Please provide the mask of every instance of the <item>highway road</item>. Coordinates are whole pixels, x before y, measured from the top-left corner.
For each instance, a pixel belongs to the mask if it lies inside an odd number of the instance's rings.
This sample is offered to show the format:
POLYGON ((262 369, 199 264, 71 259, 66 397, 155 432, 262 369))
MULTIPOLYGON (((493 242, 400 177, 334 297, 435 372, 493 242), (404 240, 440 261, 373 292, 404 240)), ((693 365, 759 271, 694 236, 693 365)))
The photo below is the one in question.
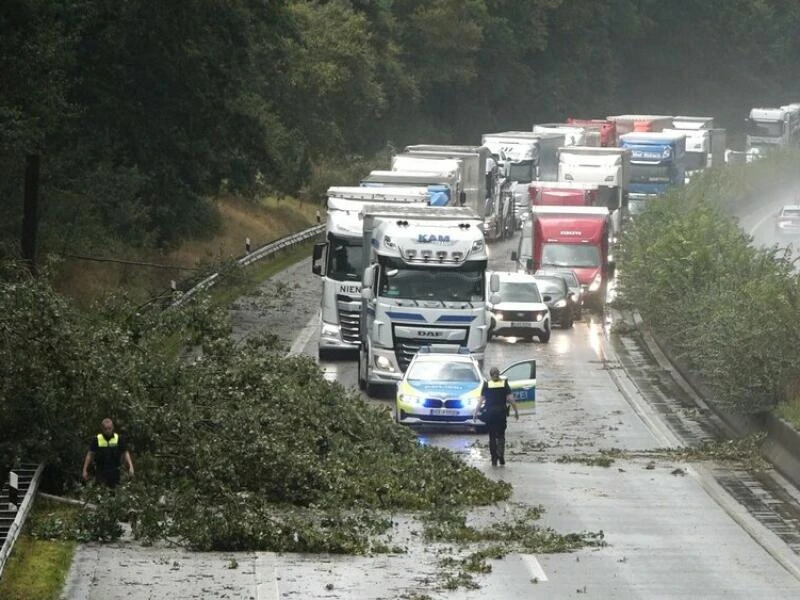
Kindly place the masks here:
MULTIPOLYGON (((196 555, 167 548, 138 549, 127 544, 101 551, 89 545, 80 549, 66 598, 134 599, 155 597, 306 598, 374 599, 383 598, 482 599, 557 598, 800 598, 800 494, 774 473, 754 473, 717 463, 680 463, 663 450, 714 438, 719 433, 712 419, 697 408, 660 356, 653 356, 637 334, 616 335, 615 315, 591 316, 568 331, 554 329, 550 344, 495 340, 487 351, 486 368, 533 356, 538 360, 538 413, 510 421, 506 467, 490 467, 486 437, 467 432, 422 431, 423 442, 448 447, 491 477, 511 482, 515 491, 510 503, 472 513, 478 522, 504 516, 515 504, 542 505, 546 511, 541 522, 561 532, 604 531, 607 546, 567 554, 513 555, 494 562, 492 573, 478 577, 482 589, 441 592, 424 583, 436 578, 436 551, 399 526, 395 541, 408 546, 407 554, 368 557, 340 557, 238 553, 239 570, 226 569, 231 554, 196 555), (558 460, 566 456, 614 448, 627 451, 631 456, 616 459, 608 468, 558 460), (127 586, 116 584, 121 564, 127 586), (74 583, 82 577, 94 580, 92 585, 74 583)), ((316 357, 319 281, 313 278, 306 260, 267 282, 259 295, 239 300, 231 311, 237 337, 268 330, 292 344, 292 351, 316 357), (291 306, 289 315, 275 308, 291 306)), ((761 243, 769 243, 769 218, 785 200, 785 195, 749 208, 741 217, 742 226, 761 243)), ((341 360, 321 362, 326 377, 356 389, 356 361, 341 360)), ((517 239, 491 247, 491 268, 511 269, 510 252, 517 239)), ((370 401, 390 407, 391 400, 377 397, 370 401)))

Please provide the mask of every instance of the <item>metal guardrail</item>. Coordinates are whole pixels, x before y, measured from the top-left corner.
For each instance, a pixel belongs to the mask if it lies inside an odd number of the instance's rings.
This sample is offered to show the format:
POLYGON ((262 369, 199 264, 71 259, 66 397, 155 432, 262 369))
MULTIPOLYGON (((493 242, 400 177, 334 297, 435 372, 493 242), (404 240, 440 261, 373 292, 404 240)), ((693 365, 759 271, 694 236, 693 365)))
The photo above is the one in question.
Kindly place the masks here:
POLYGON ((0 578, 3 570, 33 504, 38 488, 44 465, 39 465, 24 465, 10 470, 8 486, 4 486, 0 499, 0 538, 3 542, 0 552, 0 578))
MULTIPOLYGON (((271 256, 281 250, 297 245, 322 233, 325 229, 325 225, 317 225, 302 231, 294 233, 269 243, 236 260, 237 264, 243 267, 271 256)), ((192 299, 201 292, 211 288, 220 279, 220 273, 218 272, 207 277, 185 292, 176 300, 170 304, 170 308, 179 307, 192 299)))

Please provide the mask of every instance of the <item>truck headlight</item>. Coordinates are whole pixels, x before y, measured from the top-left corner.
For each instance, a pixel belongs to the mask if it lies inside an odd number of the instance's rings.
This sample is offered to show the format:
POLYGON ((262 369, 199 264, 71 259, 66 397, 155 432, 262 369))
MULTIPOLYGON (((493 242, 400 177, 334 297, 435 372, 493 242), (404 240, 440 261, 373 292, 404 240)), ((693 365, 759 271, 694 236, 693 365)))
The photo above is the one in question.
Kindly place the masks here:
POLYGON ((566 306, 568 304, 567 303, 566 299, 562 299, 555 302, 554 307, 557 308, 562 308, 566 306))
POLYGON ((504 320, 503 318, 504 316, 502 311, 494 311, 494 313, 493 313, 498 320, 504 320))
POLYGON ((334 324, 322 321, 321 330, 321 337, 334 337, 339 338, 340 334, 340 330, 339 326, 334 324))
POLYGON ((594 292, 599 290, 602 283, 602 276, 599 272, 594 278, 588 288, 590 292, 594 292))
POLYGON ((380 369, 392 371, 394 370, 393 366, 391 362, 387 357, 382 355, 377 355, 374 360, 375 366, 380 369))

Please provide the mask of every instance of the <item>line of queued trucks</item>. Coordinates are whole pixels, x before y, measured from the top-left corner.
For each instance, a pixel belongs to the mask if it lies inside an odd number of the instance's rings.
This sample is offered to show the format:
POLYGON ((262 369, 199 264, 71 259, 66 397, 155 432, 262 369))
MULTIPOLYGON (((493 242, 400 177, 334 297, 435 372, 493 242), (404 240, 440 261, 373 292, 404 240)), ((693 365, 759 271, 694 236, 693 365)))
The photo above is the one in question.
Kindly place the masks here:
POLYGON ((573 269, 580 279, 586 304, 602 309, 614 265, 613 250, 620 241, 623 225, 649 199, 685 182, 694 172, 726 161, 725 130, 714 127, 713 118, 648 115, 620 115, 599 119, 569 119, 564 123, 537 124, 530 130, 483 134, 480 145, 413 145, 394 156, 389 169, 373 171, 354 186, 328 189, 326 239, 314 246, 312 271, 323 279, 319 348, 320 358, 345 352, 358 354, 358 378, 361 389, 397 384, 418 348, 434 343, 465 346, 482 362, 489 335, 485 296, 494 292, 486 277, 490 243, 509 238, 521 230, 516 268, 532 273, 549 265, 573 269))

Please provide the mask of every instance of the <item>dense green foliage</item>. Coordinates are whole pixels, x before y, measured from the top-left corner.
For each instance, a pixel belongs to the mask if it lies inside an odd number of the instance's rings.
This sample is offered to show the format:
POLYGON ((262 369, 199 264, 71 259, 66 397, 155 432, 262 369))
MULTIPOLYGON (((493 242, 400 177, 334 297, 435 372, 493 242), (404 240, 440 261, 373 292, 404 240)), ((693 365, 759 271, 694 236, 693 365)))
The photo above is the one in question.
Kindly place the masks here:
POLYGON ((790 150, 754 164, 706 171, 692 184, 651 203, 626 234, 621 256, 620 281, 622 303, 634 305, 675 355, 684 360, 716 394, 714 401, 736 413, 756 413, 773 408, 800 379, 800 366, 795 358, 800 354, 800 278, 796 272, 792 253, 781 247, 756 248, 729 213, 730 207, 756 201, 772 188, 799 181, 800 152, 790 150))
POLYGON ((0 239, 16 241, 19 234, 24 157, 31 152, 42 154, 42 245, 47 250, 90 250, 120 242, 159 245, 212 230, 216 224, 213 206, 203 199, 222 189, 244 192, 259 190, 293 193, 307 185, 315 165, 328 174, 392 143, 477 142, 481 133, 499 129, 529 129, 533 122, 623 112, 717 115, 725 127, 738 128, 749 106, 788 102, 800 96, 799 4, 785 0, 684 0, 678 3, 649 0, 269 0, 189 0, 156 4, 145 0, 6 0, 0 6, 0 205, 6 217, 0 227, 0 239))
POLYGON ((394 423, 385 411, 366 404, 357 393, 326 381, 312 358, 296 356, 285 358, 285 350, 269 337, 234 346, 225 316, 198 302, 182 310, 143 312, 118 301, 89 317, 73 309, 51 290, 44 278, 32 279, 11 264, 3 274, 8 283, 0 288, 0 420, 3 424, 0 464, 13 464, 14 458, 48 461, 49 489, 68 487, 79 475, 82 458, 103 417, 111 415, 134 444, 138 475, 100 518, 74 525, 77 538, 110 536, 108 525, 131 505, 138 508, 133 533, 147 540, 168 537, 201 549, 261 549, 311 551, 362 552, 371 549, 371 535, 391 523, 369 513, 491 503, 509 497, 510 485, 491 481, 448 450, 420 445, 412 432, 394 423), (197 358, 189 363, 164 351, 164 339, 178 333, 184 346, 196 349, 197 358))

